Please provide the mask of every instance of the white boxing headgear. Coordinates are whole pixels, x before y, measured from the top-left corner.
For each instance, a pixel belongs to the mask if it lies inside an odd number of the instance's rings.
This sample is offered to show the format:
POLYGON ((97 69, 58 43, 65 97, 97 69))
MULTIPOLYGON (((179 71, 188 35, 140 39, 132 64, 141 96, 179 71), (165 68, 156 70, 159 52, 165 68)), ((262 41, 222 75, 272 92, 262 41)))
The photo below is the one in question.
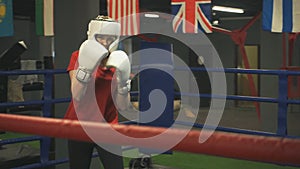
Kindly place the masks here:
POLYGON ((89 22, 87 34, 88 35, 88 39, 95 39, 95 35, 99 34, 102 35, 111 35, 116 37, 116 40, 110 44, 109 49, 109 51, 113 51, 117 49, 119 41, 120 33, 120 23, 117 22, 106 16, 97 16, 97 17, 89 22))

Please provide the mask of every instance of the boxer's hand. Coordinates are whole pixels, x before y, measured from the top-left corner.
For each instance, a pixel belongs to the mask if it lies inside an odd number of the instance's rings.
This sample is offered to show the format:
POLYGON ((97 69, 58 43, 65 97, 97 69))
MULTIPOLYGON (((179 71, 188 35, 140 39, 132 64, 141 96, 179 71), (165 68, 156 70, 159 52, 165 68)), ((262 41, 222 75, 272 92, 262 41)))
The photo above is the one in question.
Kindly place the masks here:
POLYGON ((113 51, 110 55, 106 64, 107 67, 114 67, 116 68, 118 87, 118 93, 122 95, 127 95, 130 90, 131 86, 130 85, 130 75, 131 67, 129 59, 127 54, 123 51, 117 50, 119 51, 113 51))
POLYGON ((79 66, 76 72, 76 77, 78 81, 86 83, 89 81, 93 72, 102 60, 104 58, 108 56, 108 50, 98 42, 95 40, 85 40, 81 45, 79 49, 79 53, 78 60, 79 66))

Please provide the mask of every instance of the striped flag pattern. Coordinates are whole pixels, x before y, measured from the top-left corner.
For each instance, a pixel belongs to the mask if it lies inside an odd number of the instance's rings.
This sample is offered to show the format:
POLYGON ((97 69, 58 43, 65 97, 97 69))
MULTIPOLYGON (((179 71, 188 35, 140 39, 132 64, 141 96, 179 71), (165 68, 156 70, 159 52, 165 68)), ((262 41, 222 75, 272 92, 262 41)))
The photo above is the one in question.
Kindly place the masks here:
POLYGON ((179 32, 181 29, 183 33, 198 33, 198 29, 199 29, 206 33, 211 33, 212 31, 212 26, 210 22, 211 6, 211 0, 172 0, 172 13, 174 16, 174 20, 173 18, 172 24, 174 32, 179 32))
POLYGON ((139 34, 140 30, 140 22, 138 12, 139 14, 139 0, 107 0, 108 8, 108 16, 120 22, 121 26, 121 35, 135 35, 139 34))
POLYGON ((264 30, 274 32, 300 32, 300 0, 264 0, 263 3, 263 14, 262 25, 264 30))
POLYGON ((36 31, 37 35, 44 36, 54 36, 54 0, 35 0, 36 8, 35 7, 36 13, 36 31))

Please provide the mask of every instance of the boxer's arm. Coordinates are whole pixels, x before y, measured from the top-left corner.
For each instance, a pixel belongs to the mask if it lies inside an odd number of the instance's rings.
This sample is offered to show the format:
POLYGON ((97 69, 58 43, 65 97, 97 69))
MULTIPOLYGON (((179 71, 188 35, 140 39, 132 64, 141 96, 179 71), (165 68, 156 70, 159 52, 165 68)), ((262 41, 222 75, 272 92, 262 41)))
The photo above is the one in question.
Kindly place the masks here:
POLYGON ((76 77, 76 70, 71 70, 70 72, 69 70, 69 75, 71 83, 72 98, 73 98, 78 101, 80 100, 85 93, 87 88, 87 83, 83 83, 79 81, 78 80, 76 77))
POLYGON ((110 54, 110 55, 106 64, 107 67, 115 67, 116 69, 117 89, 115 96, 116 103, 115 103, 119 110, 125 110, 128 108, 130 101, 130 97, 129 92, 131 87, 130 84, 130 74, 131 68, 130 61, 128 56, 125 52, 121 51, 115 51, 110 54))

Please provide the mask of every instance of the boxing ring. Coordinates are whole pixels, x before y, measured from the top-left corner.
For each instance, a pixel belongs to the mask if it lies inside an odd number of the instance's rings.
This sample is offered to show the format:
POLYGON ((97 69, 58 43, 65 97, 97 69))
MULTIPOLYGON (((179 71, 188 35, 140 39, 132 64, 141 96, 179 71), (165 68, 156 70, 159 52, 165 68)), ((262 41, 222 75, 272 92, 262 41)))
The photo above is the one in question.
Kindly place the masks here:
MULTIPOLYGON (((174 93, 186 96, 208 98, 225 98, 228 100, 237 100, 272 103, 277 103, 278 108, 277 127, 277 133, 272 133, 232 128, 221 127, 217 127, 216 130, 207 141, 203 143, 199 143, 199 136, 201 132, 205 133, 207 130, 190 130, 180 143, 173 147, 172 150, 203 154, 269 163, 291 166, 300 166, 300 137, 292 136, 287 132, 287 119, 288 105, 293 104, 300 104, 300 100, 294 99, 289 99, 287 91, 289 86, 288 81, 289 76, 300 76, 300 71, 278 70, 253 70, 229 68, 222 69, 196 68, 191 67, 192 72, 199 72, 203 71, 212 72, 224 71, 226 73, 234 73, 266 75, 274 75, 278 77, 278 98, 244 96, 232 95, 222 96, 200 93, 201 94, 185 93, 174 93)), ((58 103, 66 103, 70 101, 70 98, 54 98, 53 94, 54 78, 56 74, 67 74, 66 70, 58 69, 52 70, 0 71, 0 76, 38 74, 44 76, 44 83, 43 100, 36 100, 20 102, 12 102, 0 103, 0 107, 8 107, 34 105, 41 105, 43 117, 37 117, 21 115, 17 115, 0 113, 0 130, 7 131, 31 134, 36 136, 1 140, 0 145, 4 145, 37 140, 40 140, 40 162, 17 167, 15 168, 34 168, 51 166, 68 162, 68 159, 57 159, 53 160, 49 158, 49 147, 51 138, 73 139, 84 141, 92 141, 83 130, 82 126, 87 127, 91 132, 104 131, 101 136, 95 140, 105 143, 112 143, 137 147, 160 149, 169 144, 162 140, 162 144, 155 144, 148 142, 129 142, 122 140, 110 139, 110 132, 105 132, 107 128, 111 127, 115 130, 124 135, 137 138, 148 137, 162 133, 166 129, 162 127, 140 126, 129 124, 112 125, 89 122, 80 122, 55 118, 52 116, 53 106, 58 103)), ((166 134, 171 138, 176 138, 184 131, 181 129, 170 129, 166 134)), ((202 128, 204 124, 192 124, 177 121, 178 124, 191 125, 198 128, 202 128)), ((178 68, 174 71, 185 71, 182 69, 178 68)), ((138 93, 132 92, 131 95, 138 95, 138 93)))

